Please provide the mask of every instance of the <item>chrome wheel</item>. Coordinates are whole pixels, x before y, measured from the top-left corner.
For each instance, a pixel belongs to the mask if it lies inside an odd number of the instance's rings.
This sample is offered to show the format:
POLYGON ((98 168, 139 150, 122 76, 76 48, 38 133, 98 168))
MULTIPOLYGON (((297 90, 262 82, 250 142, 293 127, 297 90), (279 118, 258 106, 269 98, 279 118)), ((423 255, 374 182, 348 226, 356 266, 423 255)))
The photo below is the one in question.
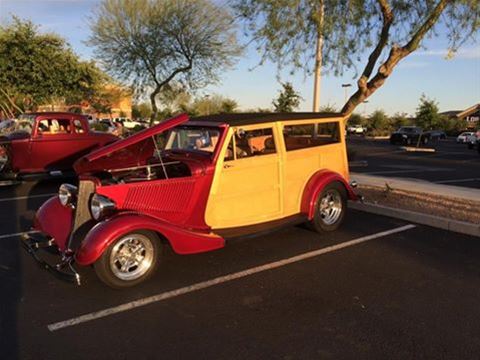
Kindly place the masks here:
POLYGON ((146 274, 153 264, 154 256, 154 247, 151 241, 147 236, 140 234, 129 234, 118 241, 114 246, 110 255, 110 267, 114 276, 123 281, 131 281, 139 278, 146 274))
POLYGON ((329 189, 323 196, 320 200, 319 205, 319 211, 321 219, 326 225, 331 225, 338 221, 342 213, 343 204, 341 195, 338 191, 334 189, 329 189))

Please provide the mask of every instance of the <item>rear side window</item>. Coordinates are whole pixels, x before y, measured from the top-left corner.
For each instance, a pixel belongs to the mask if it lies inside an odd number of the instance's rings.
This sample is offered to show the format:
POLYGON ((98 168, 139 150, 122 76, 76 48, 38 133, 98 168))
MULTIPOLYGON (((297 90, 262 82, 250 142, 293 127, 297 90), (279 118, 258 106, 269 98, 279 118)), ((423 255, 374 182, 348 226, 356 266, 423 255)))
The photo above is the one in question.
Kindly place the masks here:
POLYGON ((73 122, 76 134, 77 133, 84 133, 84 129, 80 120, 76 119, 73 122))
POLYGON ((331 144, 340 142, 340 131, 339 122, 327 122, 327 123, 296 125, 290 125, 284 126, 283 134, 287 151, 295 150, 331 144))

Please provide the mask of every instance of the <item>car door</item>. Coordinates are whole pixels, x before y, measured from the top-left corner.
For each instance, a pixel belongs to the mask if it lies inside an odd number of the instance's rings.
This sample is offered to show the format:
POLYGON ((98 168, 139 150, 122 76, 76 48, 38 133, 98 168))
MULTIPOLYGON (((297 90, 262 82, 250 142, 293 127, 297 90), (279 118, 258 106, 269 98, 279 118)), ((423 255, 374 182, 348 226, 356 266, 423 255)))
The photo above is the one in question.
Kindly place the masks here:
POLYGON ((77 154, 87 145, 75 131, 72 122, 72 117, 67 115, 60 115, 49 117, 45 116, 37 118, 36 127, 32 140, 31 147, 31 157, 37 171, 65 170, 70 169, 73 163, 78 156, 77 154))
POLYGON ((230 129, 224 148, 220 154, 207 206, 206 217, 206 223, 215 229, 232 228, 256 224, 276 220, 282 216, 282 200, 281 187, 282 179, 278 137, 273 124, 267 125, 259 125, 242 129, 230 129))

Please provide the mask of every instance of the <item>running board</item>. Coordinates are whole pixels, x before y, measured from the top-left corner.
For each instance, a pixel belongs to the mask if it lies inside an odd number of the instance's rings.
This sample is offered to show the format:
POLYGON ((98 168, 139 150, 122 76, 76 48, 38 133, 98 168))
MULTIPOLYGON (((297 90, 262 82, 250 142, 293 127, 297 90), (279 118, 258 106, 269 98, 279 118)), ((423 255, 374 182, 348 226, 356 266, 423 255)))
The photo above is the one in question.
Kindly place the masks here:
POLYGON ((291 216, 285 218, 264 223, 246 226, 232 228, 218 229, 213 229, 214 233, 222 237, 226 240, 229 240, 241 238, 250 238, 260 236, 283 229, 304 223, 308 221, 307 215, 302 214, 299 214, 291 216))

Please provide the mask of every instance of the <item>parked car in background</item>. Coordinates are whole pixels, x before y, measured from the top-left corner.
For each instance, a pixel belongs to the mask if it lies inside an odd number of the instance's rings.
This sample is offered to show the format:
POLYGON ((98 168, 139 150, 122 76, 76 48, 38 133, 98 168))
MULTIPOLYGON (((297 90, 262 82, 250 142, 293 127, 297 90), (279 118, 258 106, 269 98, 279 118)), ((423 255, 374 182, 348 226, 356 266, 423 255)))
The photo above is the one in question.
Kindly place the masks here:
POLYGON ((132 120, 128 118, 118 117, 120 118, 114 118, 113 121, 118 124, 120 124, 125 128, 131 130, 138 126, 143 126, 143 124, 137 121, 132 120))
POLYGON ((398 130, 391 134, 390 139, 390 144, 395 144, 414 145, 420 142, 420 144, 427 144, 430 139, 430 133, 426 132, 425 134, 422 129, 422 128, 414 126, 402 126, 398 130))
POLYGON ((117 137, 107 134, 94 132, 90 130, 86 116, 70 113, 53 112, 35 113, 21 115, 14 125, 10 127, 8 133, 3 133, 0 137, 0 179, 14 179, 34 174, 59 174, 63 171, 72 170, 73 164, 76 160, 93 150, 116 141, 117 137))
POLYGON ((0 121, 0 134, 4 132, 8 132, 10 127, 14 126, 15 122, 15 120, 13 119, 6 119, 2 121, 0 121))
POLYGON ((358 134, 363 135, 367 132, 367 128, 362 125, 358 124, 354 125, 351 125, 347 127, 347 133, 352 134, 358 134))
POLYGON ((468 143, 474 136, 475 138, 475 133, 473 132, 463 132, 457 136, 456 141, 458 143, 468 143))
POLYGON ((98 121, 98 120, 95 115, 89 114, 87 116, 86 114, 88 121, 88 123, 91 125, 98 121))
POLYGON ((433 140, 445 140, 447 137, 446 132, 442 130, 431 130, 427 132, 424 132, 424 134, 428 133, 430 135, 430 139, 433 140))
POLYGON ((103 118, 98 121, 98 123, 105 126, 107 130, 105 131, 116 136, 122 136, 123 134, 123 127, 120 123, 116 123, 112 120, 108 118, 103 118))
POLYGON ((53 248, 60 253, 61 261, 54 266, 41 262, 47 268, 70 280, 80 280, 73 266, 93 266, 99 278, 110 287, 123 288, 135 285, 147 279, 161 262, 162 247, 168 243, 177 254, 192 254, 223 248, 227 238, 247 235, 284 225, 305 222, 314 230, 322 233, 336 230, 345 218, 348 200, 358 199, 348 181, 349 175, 344 133, 345 119, 341 114, 303 113, 270 114, 225 114, 190 119, 185 115, 177 116, 89 154, 76 162, 75 169, 79 176, 79 187, 63 183, 57 196, 51 198, 37 211, 34 232, 26 235, 23 244, 37 260, 42 261, 36 250, 44 246, 53 248))

